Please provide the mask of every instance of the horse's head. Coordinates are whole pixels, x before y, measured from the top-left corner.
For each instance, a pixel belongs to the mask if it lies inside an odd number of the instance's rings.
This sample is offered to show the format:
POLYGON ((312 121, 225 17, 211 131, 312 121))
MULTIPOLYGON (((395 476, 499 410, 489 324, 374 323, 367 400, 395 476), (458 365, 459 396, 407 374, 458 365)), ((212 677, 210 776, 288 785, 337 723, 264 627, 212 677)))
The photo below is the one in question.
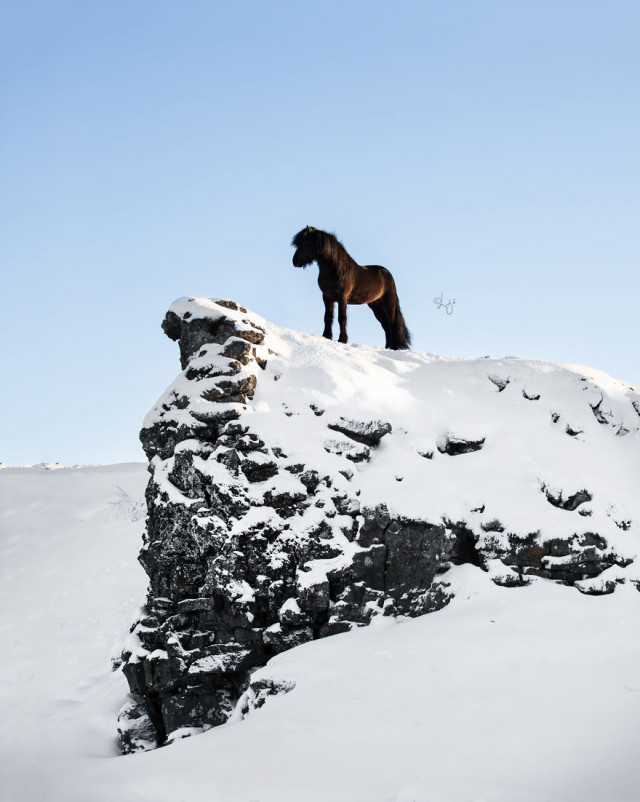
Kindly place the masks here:
POLYGON ((292 260, 294 267, 305 267, 312 263, 317 257, 319 253, 320 239, 322 232, 312 227, 308 226, 294 236, 291 245, 297 247, 292 260))

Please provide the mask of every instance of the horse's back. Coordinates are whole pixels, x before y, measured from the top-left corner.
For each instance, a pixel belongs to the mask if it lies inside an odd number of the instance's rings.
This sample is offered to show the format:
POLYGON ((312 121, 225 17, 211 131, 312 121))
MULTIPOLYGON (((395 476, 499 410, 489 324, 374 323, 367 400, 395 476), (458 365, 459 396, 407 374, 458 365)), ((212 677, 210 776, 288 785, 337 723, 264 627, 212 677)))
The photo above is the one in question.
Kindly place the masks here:
POLYGON ((389 271, 384 267, 380 265, 365 265, 367 266, 362 266, 364 270, 376 271, 384 273, 389 273, 389 271))
POLYGON ((392 274, 386 267, 379 265, 369 265, 365 266, 366 271, 371 271, 371 275, 376 275, 384 283, 385 291, 389 289, 395 289, 395 282, 392 274))

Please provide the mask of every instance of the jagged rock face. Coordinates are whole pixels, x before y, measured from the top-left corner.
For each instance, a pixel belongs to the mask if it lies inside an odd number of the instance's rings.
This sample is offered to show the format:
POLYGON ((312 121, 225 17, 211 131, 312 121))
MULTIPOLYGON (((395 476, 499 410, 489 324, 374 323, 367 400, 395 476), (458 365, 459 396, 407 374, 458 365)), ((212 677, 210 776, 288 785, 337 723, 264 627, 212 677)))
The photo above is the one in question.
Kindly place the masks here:
MULTIPOLYGON (((608 516, 593 512, 597 496, 592 487, 556 487, 541 465, 534 484, 527 474, 521 482, 536 501, 527 515, 503 514, 480 460, 500 440, 493 421, 472 423, 448 401, 447 418, 410 413, 402 385, 406 373, 428 368, 428 357, 369 349, 367 365, 397 372, 399 391, 385 403, 367 375, 344 403, 335 403, 360 376, 345 360, 360 358, 357 349, 298 335, 296 359, 288 358, 293 342, 234 302, 184 299, 171 306, 162 328, 179 343, 182 372, 146 418, 141 437, 150 464, 147 529, 140 559, 150 579, 145 616, 134 626, 122 659, 133 697, 119 717, 124 751, 157 745, 192 730, 224 723, 242 695, 244 707, 255 708, 280 688, 249 688, 252 671, 280 651, 369 622, 375 615, 417 615, 441 609, 452 596, 444 575, 451 563, 472 562, 487 569, 500 585, 525 585, 537 576, 577 585, 586 593, 611 592, 635 556, 625 553, 622 534, 634 526, 623 503, 619 510, 603 499, 608 516), (469 468, 475 464, 486 485, 471 486, 469 468), (563 516, 563 526, 548 526, 549 515, 563 516), (452 504, 451 487, 457 487, 460 503, 452 504), (421 422, 411 436, 406 422, 421 422)), ((605 395, 589 384, 588 423, 571 429, 572 446, 588 425, 614 424, 613 434, 637 436, 639 393, 629 400, 630 418, 605 414, 605 395)), ((483 392, 518 399, 515 407, 542 403, 537 387, 515 389, 517 378, 496 373, 494 364, 483 392)), ((543 414, 546 427, 560 426, 561 413, 543 414)), ((431 383, 428 392, 442 391, 431 383)))
MULTIPOLYGON (((220 302, 203 317, 185 308, 180 315, 171 309, 162 329, 180 344, 182 382, 168 390, 146 422, 140 436, 150 461, 147 531, 140 559, 151 580, 146 616, 134 627, 123 666, 134 698, 120 717, 120 730, 125 752, 160 742, 182 728, 210 726, 224 722, 247 685, 251 670, 282 650, 368 622, 377 614, 418 614, 437 609, 447 602, 447 590, 434 578, 447 567, 452 542, 444 526, 411 519, 392 520, 384 504, 364 510, 344 474, 335 477, 291 460, 252 431, 247 409, 269 357, 263 328, 248 319, 246 310, 230 302, 220 302)), ((328 438, 323 448, 347 459, 346 466, 367 458, 391 429, 389 422, 338 419, 327 428, 344 436, 339 442, 328 438)))

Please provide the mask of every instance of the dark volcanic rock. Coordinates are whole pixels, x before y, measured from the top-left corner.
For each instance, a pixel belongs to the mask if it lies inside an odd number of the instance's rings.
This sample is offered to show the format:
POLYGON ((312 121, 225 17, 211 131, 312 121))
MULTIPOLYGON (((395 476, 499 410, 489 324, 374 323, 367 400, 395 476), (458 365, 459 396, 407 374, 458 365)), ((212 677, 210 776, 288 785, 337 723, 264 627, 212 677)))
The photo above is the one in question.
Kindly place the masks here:
POLYGON ((359 445, 355 443, 347 441, 332 440, 328 440, 324 442, 324 447, 327 452, 340 456, 344 455, 349 460, 356 463, 369 461, 371 457, 371 452, 369 447, 363 444, 359 445))
MULTIPOLYGON (((232 349, 236 347, 233 340, 237 337, 250 343, 259 344, 264 341, 264 330, 248 321, 246 326, 239 325, 232 319, 226 316, 221 312, 217 318, 212 314, 205 317, 194 317, 192 313, 187 312, 180 316, 170 309, 162 325, 163 330, 171 339, 179 341, 181 364, 182 369, 186 368, 191 357, 199 351, 203 345, 211 343, 224 344, 231 340, 228 347, 232 349)), ((229 301, 218 302, 218 306, 246 314, 247 309, 229 301)))
MULTIPOLYGON (((269 360, 262 328, 246 318, 246 310, 230 302, 220 302, 203 311, 194 300, 175 304, 162 325, 168 336, 179 341, 183 373, 148 416, 140 436, 150 461, 147 528, 140 560, 150 578, 147 611, 134 628, 122 657, 133 700, 121 712, 120 731, 124 752, 163 744, 180 727, 210 727, 224 722, 245 690, 245 704, 254 708, 279 689, 250 686, 251 671, 274 654, 314 639, 368 623, 375 614, 416 615, 442 607, 449 599, 448 588, 435 577, 449 566, 453 538, 443 525, 405 518, 392 519, 385 506, 362 510, 357 496, 308 465, 288 462, 281 448, 270 446, 251 430, 243 413, 269 360)), ((324 451, 353 463, 367 462, 392 425, 378 420, 358 421, 342 417, 328 426, 347 439, 325 441, 324 451)))
POLYGON ((448 566, 452 545, 444 525, 437 525, 401 518, 390 522, 384 533, 384 545, 386 549, 384 577, 385 590, 397 602, 406 594, 410 594, 417 588, 423 591, 430 586, 438 572, 448 566))
POLYGON ((390 423, 378 420, 370 421, 363 421, 353 420, 342 417, 338 421, 328 424, 328 428, 343 434, 357 442, 370 447, 377 447, 384 436, 392 431, 392 427, 390 423))
POLYGON ((589 532, 569 538, 542 540, 537 532, 525 536, 513 534, 508 534, 508 548, 499 556, 503 563, 521 575, 525 574, 551 579, 567 584, 571 584, 594 577, 615 565, 624 566, 629 562, 608 548, 606 540, 597 534, 589 532))
POLYGON ((577 509, 582 504, 592 500, 592 495, 585 488, 565 497, 562 491, 556 493, 545 485, 543 485, 542 489, 548 501, 554 506, 564 510, 573 511, 577 509))
POLYGON ((485 438, 477 440, 469 440, 455 436, 451 434, 447 434, 437 446, 439 453, 446 454, 453 456, 469 453, 480 450, 484 446, 485 438))
POLYGON ((488 375, 489 380, 498 388, 498 392, 503 392, 510 382, 510 378, 503 378, 499 376, 495 375, 488 375))
MULTIPOLYGON (((324 426, 328 397, 319 404, 290 400, 286 388, 277 399, 278 417, 265 423, 260 414, 273 398, 260 387, 287 387, 288 377, 281 358, 275 370, 263 327, 251 321, 246 310, 232 302, 182 299, 169 310, 162 329, 179 344, 182 372, 146 417, 140 437, 149 461, 146 530, 139 559, 149 577, 147 604, 131 632, 121 657, 132 696, 121 712, 118 728, 124 752, 165 744, 178 729, 214 727, 225 722, 239 701, 241 710, 256 709, 272 694, 291 690, 291 682, 251 683, 252 672, 276 654, 309 641, 368 624, 376 615, 419 615, 442 608, 453 597, 445 575, 451 564, 470 563, 490 572, 495 583, 511 586, 525 585, 537 576, 577 585, 583 593, 609 593, 618 580, 609 572, 602 581, 591 581, 606 570, 627 564, 597 531, 603 519, 589 516, 590 531, 575 531, 591 511, 582 507, 592 494, 582 488, 568 495, 541 485, 548 502, 563 511, 556 513, 570 524, 570 534, 546 539, 538 532, 509 532, 507 519, 484 498, 475 498, 466 518, 429 520, 399 514, 378 495, 396 478, 414 501, 432 493, 429 480, 443 463, 449 469, 461 463, 435 460, 433 450, 416 452, 415 439, 405 452, 411 457, 399 473, 385 462, 408 433, 397 425, 391 449, 379 444, 393 430, 390 423, 376 419, 335 416, 324 426), (367 477, 388 477, 372 497, 367 477)), ((447 435, 436 443, 439 453, 454 456, 481 450, 486 440, 447 435)), ((616 534, 632 526, 623 508, 612 517, 616 534)), ((540 481, 531 491, 546 513, 553 513, 540 497, 540 481)), ((482 454, 461 464, 482 470, 482 454)), ((502 393, 511 380, 490 378, 502 393)), ((501 407, 517 396, 512 392, 499 397, 501 407)))

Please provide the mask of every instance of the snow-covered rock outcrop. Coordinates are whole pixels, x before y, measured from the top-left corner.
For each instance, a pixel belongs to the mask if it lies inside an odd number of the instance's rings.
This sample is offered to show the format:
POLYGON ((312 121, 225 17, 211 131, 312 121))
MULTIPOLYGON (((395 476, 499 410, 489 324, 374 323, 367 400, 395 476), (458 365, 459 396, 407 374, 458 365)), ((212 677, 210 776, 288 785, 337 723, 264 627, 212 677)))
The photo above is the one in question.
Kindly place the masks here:
POLYGON ((453 359, 340 344, 277 327, 232 302, 189 298, 174 303, 163 324, 166 335, 179 342, 182 371, 147 416, 140 436, 150 461, 147 531, 140 558, 150 580, 146 614, 133 628, 122 660, 133 698, 120 715, 123 749, 147 748, 189 731, 225 722, 240 698, 245 706, 257 706, 271 693, 290 689, 261 681, 250 688, 251 673, 274 654, 310 640, 368 623, 376 615, 419 615, 445 606, 453 594, 444 575, 452 563, 473 562, 499 585, 523 585, 542 577, 574 586, 583 593, 610 593, 622 582, 640 584, 637 559, 640 525, 640 391, 590 369, 521 359, 453 359))

